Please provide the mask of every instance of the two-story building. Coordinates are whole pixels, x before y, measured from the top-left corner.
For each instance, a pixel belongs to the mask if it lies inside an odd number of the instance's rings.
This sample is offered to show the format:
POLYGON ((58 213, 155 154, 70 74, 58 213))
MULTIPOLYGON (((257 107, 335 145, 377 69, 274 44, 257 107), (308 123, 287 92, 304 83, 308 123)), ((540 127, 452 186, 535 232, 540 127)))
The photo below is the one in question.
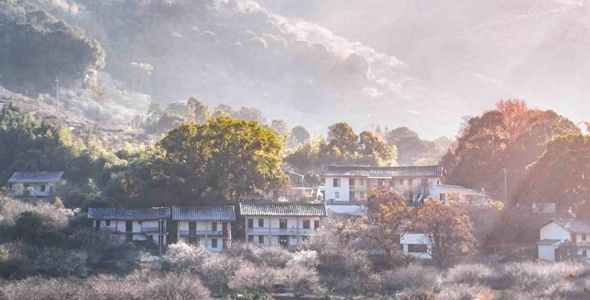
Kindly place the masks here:
POLYGON ((367 200, 370 194, 371 189, 386 189, 399 194, 411 200, 418 194, 420 189, 429 189, 439 184, 443 175, 443 169, 442 165, 435 165, 431 166, 378 167, 354 166, 324 166, 321 173, 322 178, 325 180, 325 199, 326 203, 333 204, 361 203, 367 200))
POLYGON ((172 220, 177 222, 177 241, 181 243, 187 243, 196 245, 210 251, 218 252, 231 247, 231 223, 236 220, 235 210, 233 206, 210 206, 208 207, 172 207, 172 220))
POLYGON ((327 215, 326 204, 297 203, 240 203, 240 215, 245 218, 246 234, 246 241, 259 245, 280 245, 289 249, 294 250, 304 240, 322 225, 324 219, 327 215))
POLYGON ((170 207, 155 207, 153 208, 89 208, 88 213, 88 218, 94 221, 94 227, 98 230, 105 230, 118 237, 122 241, 138 241, 147 240, 152 241, 161 247, 167 245, 166 233, 167 219, 170 218, 170 207))
POLYGON ((538 258, 543 260, 555 262, 560 260, 557 249, 559 245, 563 243, 567 240, 575 243, 578 249, 577 254, 588 263, 590 263, 590 220, 586 219, 553 219, 540 227, 540 241, 536 243, 538 250, 538 258))
POLYGON ((14 192, 14 196, 31 197, 44 197, 51 196, 55 190, 56 186, 64 183, 66 181, 62 179, 63 172, 53 172, 39 171, 37 172, 15 172, 8 181, 8 183, 12 188, 14 192))

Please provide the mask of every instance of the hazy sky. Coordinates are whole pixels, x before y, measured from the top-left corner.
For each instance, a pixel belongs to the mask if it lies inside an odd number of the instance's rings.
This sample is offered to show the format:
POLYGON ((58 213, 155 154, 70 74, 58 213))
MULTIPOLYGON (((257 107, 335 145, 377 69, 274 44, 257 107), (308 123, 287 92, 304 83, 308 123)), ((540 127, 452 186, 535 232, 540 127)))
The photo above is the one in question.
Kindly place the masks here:
POLYGON ((427 138, 455 135, 463 116, 481 114, 483 110, 492 109, 497 100, 509 98, 525 99, 531 107, 554 110, 576 122, 590 118, 584 113, 590 106, 585 99, 590 92, 590 9, 586 1, 497 0, 493 1, 463 0, 432 1, 426 0, 346 0, 257 0, 260 5, 306 33, 302 39, 323 45, 330 52, 344 61, 344 67, 319 79, 328 85, 331 92, 336 94, 328 107, 321 105, 322 113, 312 116, 320 130, 323 124, 339 120, 348 120, 358 131, 372 123, 391 127, 408 126, 427 138))

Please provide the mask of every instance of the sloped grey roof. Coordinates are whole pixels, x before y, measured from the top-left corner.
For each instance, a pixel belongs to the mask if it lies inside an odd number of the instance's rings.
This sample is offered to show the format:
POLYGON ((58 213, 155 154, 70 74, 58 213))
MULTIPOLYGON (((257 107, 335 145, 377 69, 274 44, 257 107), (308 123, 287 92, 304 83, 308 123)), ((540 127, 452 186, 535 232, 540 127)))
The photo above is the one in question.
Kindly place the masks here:
POLYGON ((325 204, 294 203, 240 203, 240 214, 244 216, 327 216, 327 212, 325 204))
POLYGON ((210 206, 208 207, 172 207, 172 220, 189 221, 236 221, 235 208, 232 206, 210 206))
POLYGON ((552 245, 556 243, 562 241, 558 239, 544 239, 536 243, 536 245, 552 245))
POLYGON ((109 220, 154 220, 165 219, 170 217, 170 207, 156 207, 154 208, 89 208, 88 215, 88 219, 109 220))
POLYGON ((12 176, 8 181, 8 183, 51 183, 58 182, 62 176, 64 172, 53 172, 40 171, 36 172, 15 172, 12 176))
POLYGON ((413 176, 442 176, 443 172, 443 165, 432 165, 430 166, 414 166, 392 167, 378 167, 356 166, 324 166, 321 173, 322 176, 345 176, 376 177, 390 177, 413 176))
MULTIPOLYGON (((588 219, 574 219, 558 218, 554 218, 556 219, 552 219, 552 221, 572 232, 590 232, 590 220, 588 219)), ((545 224, 546 225, 549 223, 545 224)))

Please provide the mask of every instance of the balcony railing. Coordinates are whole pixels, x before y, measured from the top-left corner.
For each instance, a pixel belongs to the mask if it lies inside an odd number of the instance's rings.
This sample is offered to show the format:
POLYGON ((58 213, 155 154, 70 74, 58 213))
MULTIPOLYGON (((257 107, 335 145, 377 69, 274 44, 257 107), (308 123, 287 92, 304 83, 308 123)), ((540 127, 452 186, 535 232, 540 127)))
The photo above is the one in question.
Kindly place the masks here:
MULTIPOLYGON (((225 232, 221 230, 214 231, 210 230, 197 230, 195 236, 206 236, 204 235, 211 236, 224 236, 225 234, 225 232)), ((189 230, 179 230, 181 236, 189 236, 189 230)))
POLYGON ((146 234, 157 234, 160 232, 159 231, 158 227, 141 228, 140 231, 120 231, 116 229, 118 228, 112 227, 101 226, 100 229, 102 231, 107 231, 111 233, 126 234, 139 234, 143 233, 146 234))
POLYGON ((297 228, 286 228, 288 229, 282 228, 249 228, 248 230, 248 234, 251 235, 298 235, 296 234, 303 235, 309 235, 311 234, 316 230, 312 229, 306 229, 300 228, 298 234, 297 228))

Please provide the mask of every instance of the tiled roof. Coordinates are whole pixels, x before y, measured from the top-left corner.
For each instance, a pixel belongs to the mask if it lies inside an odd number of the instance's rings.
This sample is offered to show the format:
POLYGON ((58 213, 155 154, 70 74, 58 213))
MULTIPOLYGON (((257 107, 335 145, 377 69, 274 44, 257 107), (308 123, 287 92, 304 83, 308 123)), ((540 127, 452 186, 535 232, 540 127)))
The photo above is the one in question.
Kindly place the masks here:
POLYGON ((562 241, 558 239, 544 239, 536 243, 536 245, 552 245, 556 243, 562 241))
POLYGON ((443 172, 443 165, 433 165, 431 166, 414 166, 392 167, 378 167, 356 166, 324 166, 321 173, 322 176, 351 176, 374 177, 390 177, 413 176, 442 176, 443 172))
POLYGON ((240 214, 244 216, 327 216, 327 212, 325 204, 292 203, 240 203, 240 214))
POLYGON ((36 172, 15 172, 12 176, 8 181, 8 183, 53 183, 59 181, 63 174, 63 172, 53 172, 40 171, 36 172))
POLYGON ((552 221, 572 232, 590 232, 590 220, 588 219, 575 219, 555 218, 557 219, 552 219, 552 221))
POLYGON ((211 206, 209 207, 172 207, 172 220, 191 221, 236 221, 235 210, 233 206, 211 206))
POLYGON ((88 215, 88 219, 109 220, 152 220, 165 219, 170 217, 170 207, 156 207, 154 208, 89 208, 88 215))

